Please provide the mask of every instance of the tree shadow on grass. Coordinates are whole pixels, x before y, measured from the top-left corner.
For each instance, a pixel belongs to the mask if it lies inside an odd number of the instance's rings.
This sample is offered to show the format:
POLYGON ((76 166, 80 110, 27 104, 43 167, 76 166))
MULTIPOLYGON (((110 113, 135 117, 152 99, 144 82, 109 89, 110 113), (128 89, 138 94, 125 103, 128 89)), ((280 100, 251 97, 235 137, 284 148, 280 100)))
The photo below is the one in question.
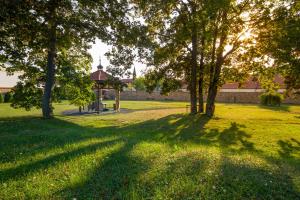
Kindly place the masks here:
POLYGON ((147 121, 146 124, 142 124, 140 125, 151 130, 155 136, 154 139, 165 142, 182 144, 188 142, 203 145, 217 146, 234 150, 232 147, 235 146, 239 146, 239 151, 258 151, 254 146, 254 144, 247 139, 251 139, 251 135, 240 129, 246 127, 245 125, 239 124, 235 122, 231 122, 229 127, 223 130, 215 129, 209 129, 204 126, 209 122, 210 118, 205 115, 190 116, 190 115, 179 115, 173 115, 158 119, 152 122, 147 121), (149 127, 152 123, 153 127, 149 127))
POLYGON ((288 105, 275 106, 271 106, 259 105, 259 108, 270 110, 275 111, 281 111, 290 112, 290 106, 288 105))
MULTIPOLYGON (((242 160, 238 161, 234 161, 227 157, 230 155, 223 155, 222 160, 221 169, 222 175, 215 180, 215 184, 218 185, 218 192, 216 192, 211 194, 212 199, 300 199, 300 194, 297 190, 294 184, 291 176, 285 171, 278 170, 274 170, 260 166, 255 163, 248 163, 242 160)), ((276 165, 273 162, 272 165, 276 165)))
POLYGON ((0 173, 0 181, 4 182, 10 180, 10 179, 21 178, 33 172, 34 172, 45 169, 52 166, 54 164, 62 163, 63 162, 67 162, 72 159, 76 157, 94 153, 97 150, 114 145, 115 144, 121 140, 119 139, 112 139, 114 140, 110 140, 89 145, 75 149, 76 150, 67 151, 50 156, 45 158, 41 160, 35 161, 12 168, 5 170, 1 170, 0 173))
MULTIPOLYGON (((179 199, 191 197, 198 198, 226 199, 230 198, 240 199, 244 198, 265 199, 271 199, 275 197, 279 199, 290 198, 295 199, 299 198, 299 194, 289 176, 282 172, 270 172, 266 169, 259 166, 233 162, 227 157, 232 154, 238 155, 242 152, 246 152, 261 154, 249 140, 251 135, 242 130, 246 126, 232 122, 227 128, 222 130, 205 128, 210 119, 203 115, 193 116, 178 114, 174 114, 162 118, 124 126, 115 126, 94 128, 80 125, 58 119, 47 121, 36 119, 16 119, 20 124, 32 131, 25 141, 17 132, 17 137, 9 137, 9 131, 13 129, 13 121, 3 123, 6 131, 2 136, 1 146, 6 144, 6 148, 11 148, 17 152, 25 149, 21 146, 33 147, 27 156, 41 151, 46 152, 54 148, 63 147, 67 144, 75 144, 93 139, 101 138, 105 140, 52 155, 43 159, 0 171, 0 178, 1 182, 18 179, 23 179, 29 175, 85 155, 92 154, 98 150, 115 144, 121 141, 123 145, 117 150, 109 153, 106 160, 100 161, 94 169, 90 170, 87 176, 81 181, 74 184, 69 183, 66 187, 52 194, 52 197, 86 199, 133 199, 166 197, 175 199, 179 199), (189 153, 185 153, 181 156, 176 153, 169 152, 166 160, 155 152, 155 147, 149 146, 138 153, 142 156, 146 151, 153 152, 144 159, 131 155, 137 146, 144 143, 164 144, 170 147, 175 144, 184 146, 190 144, 220 147, 221 151, 220 166, 217 166, 218 158, 211 158, 196 152, 196 155, 189 153), (220 174, 211 174, 206 169, 215 169, 220 174), (147 179, 146 173, 155 173, 147 179), (42 130, 38 128, 43 125, 48 127, 42 130), (48 132, 51 127, 56 130, 48 132), (269 184, 271 180, 274 184, 269 184), (173 161, 169 161, 173 157, 173 161)), ((283 150, 289 153, 290 145, 281 145, 283 150)), ((275 165, 280 164, 281 160, 270 160, 275 165)), ((4 161, 11 162, 11 158, 4 161)), ((168 147, 165 151, 170 151, 168 147)), ((15 155, 14 159, 19 159, 15 155)))
POLYGON ((280 140, 278 141, 278 145, 281 147, 279 151, 279 155, 284 158, 295 158, 295 154, 296 155, 300 156, 300 142, 297 140, 293 138, 289 139, 291 140, 280 140))
POLYGON ((110 127, 106 127, 99 135, 99 129, 91 127, 84 127, 77 124, 56 118, 48 120, 44 120, 37 117, 14 117, 16 118, 0 119, 0 153, 0 163, 8 162, 12 162, 25 157, 40 153, 45 153, 50 150, 56 148, 62 148, 67 145, 76 144, 91 139, 99 139, 115 135, 110 132, 114 130, 110 127))

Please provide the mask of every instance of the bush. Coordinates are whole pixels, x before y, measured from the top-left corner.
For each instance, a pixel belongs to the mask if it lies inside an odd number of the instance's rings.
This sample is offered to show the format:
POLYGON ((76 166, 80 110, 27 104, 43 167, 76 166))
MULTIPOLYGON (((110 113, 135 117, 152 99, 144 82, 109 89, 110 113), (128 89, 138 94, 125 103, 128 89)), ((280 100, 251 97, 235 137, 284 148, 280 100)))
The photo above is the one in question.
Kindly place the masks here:
POLYGON ((260 96, 260 100, 262 105, 271 106, 280 106, 282 102, 283 98, 283 95, 279 93, 265 93, 267 94, 263 94, 260 96))
POLYGON ((6 93, 4 97, 4 101, 5 103, 9 103, 13 101, 13 93, 11 92, 7 92, 9 93, 6 93))
POLYGON ((0 103, 3 103, 4 101, 3 96, 0 92, 0 103))

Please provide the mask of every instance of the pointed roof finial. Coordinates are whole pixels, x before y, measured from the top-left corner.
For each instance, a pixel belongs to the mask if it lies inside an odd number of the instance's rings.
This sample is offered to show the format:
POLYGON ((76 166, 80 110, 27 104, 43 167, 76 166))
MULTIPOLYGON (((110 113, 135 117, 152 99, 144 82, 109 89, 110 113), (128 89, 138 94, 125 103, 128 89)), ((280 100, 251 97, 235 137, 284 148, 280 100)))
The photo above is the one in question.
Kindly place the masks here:
POLYGON ((101 63, 101 56, 99 56, 99 65, 97 66, 98 70, 103 70, 103 67, 101 63))

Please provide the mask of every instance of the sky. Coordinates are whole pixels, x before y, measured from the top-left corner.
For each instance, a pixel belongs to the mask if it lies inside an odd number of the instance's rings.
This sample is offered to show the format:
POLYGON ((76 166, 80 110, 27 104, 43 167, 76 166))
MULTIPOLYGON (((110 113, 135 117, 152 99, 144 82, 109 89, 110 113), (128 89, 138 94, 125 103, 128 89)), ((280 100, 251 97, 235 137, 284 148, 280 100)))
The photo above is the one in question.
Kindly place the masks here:
MULTIPOLYGON (((108 65, 109 65, 109 61, 104 54, 110 49, 110 46, 109 46, 97 39, 95 42, 95 44, 93 44, 91 49, 89 51, 93 59, 92 68, 92 72, 97 70, 97 66, 99 65, 100 56, 101 58, 101 63, 105 70, 108 65)), ((141 76, 146 68, 147 67, 143 64, 138 62, 135 62, 134 65, 131 70, 133 71, 133 67, 135 67, 136 68, 137 76, 141 76)))

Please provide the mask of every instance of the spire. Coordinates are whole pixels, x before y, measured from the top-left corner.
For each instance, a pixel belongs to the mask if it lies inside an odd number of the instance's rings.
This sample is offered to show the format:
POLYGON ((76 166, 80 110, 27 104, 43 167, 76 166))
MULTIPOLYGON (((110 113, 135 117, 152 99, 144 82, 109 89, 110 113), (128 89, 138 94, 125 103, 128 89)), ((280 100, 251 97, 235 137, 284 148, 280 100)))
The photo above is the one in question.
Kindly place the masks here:
POLYGON ((97 66, 98 70, 103 70, 103 66, 101 64, 101 55, 99 58, 99 65, 97 66))
POLYGON ((133 73, 133 82, 136 78, 136 70, 134 66, 133 73))

